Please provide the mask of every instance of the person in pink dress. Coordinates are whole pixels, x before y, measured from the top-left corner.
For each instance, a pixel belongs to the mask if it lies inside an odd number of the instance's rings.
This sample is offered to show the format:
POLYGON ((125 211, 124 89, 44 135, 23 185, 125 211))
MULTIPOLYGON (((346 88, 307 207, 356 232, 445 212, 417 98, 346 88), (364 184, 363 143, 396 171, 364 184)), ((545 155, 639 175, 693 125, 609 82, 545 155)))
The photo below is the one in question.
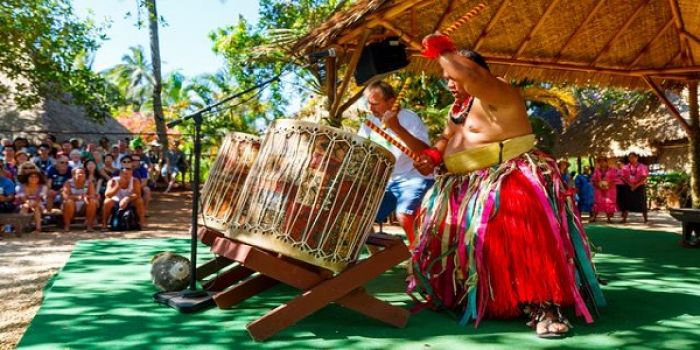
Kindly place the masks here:
POLYGON ((604 212, 607 217, 607 222, 611 224, 611 219, 617 209, 617 193, 616 182, 619 177, 618 172, 614 165, 614 159, 609 159, 603 156, 598 158, 597 157, 595 170, 591 179, 594 189, 594 203, 591 215, 591 222, 595 222, 598 212, 604 212))
POLYGON ((622 216, 622 223, 626 223, 629 212, 642 212, 644 223, 648 223, 647 208, 647 200, 645 186, 649 173, 647 166, 638 162, 638 155, 634 153, 628 154, 629 164, 625 165, 622 170, 621 178, 626 187, 623 202, 621 206, 622 216))

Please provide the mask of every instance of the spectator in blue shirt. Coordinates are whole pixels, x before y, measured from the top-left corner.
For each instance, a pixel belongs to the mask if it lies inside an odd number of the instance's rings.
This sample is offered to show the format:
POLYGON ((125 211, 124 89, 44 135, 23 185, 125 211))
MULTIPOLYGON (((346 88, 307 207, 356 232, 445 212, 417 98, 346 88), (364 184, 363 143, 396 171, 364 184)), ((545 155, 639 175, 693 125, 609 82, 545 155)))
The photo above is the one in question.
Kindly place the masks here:
POLYGON ((68 165, 68 157, 61 155, 54 166, 50 167, 47 172, 48 197, 47 198, 47 211, 50 213, 54 206, 55 205, 61 206, 62 201, 61 193, 64 183, 70 179, 72 170, 68 165))
POLYGON ((141 160, 141 154, 133 154, 130 156, 125 156, 122 160, 130 158, 132 162, 133 176, 136 179, 141 183, 142 198, 144 203, 144 210, 147 214, 148 210, 148 206, 151 198, 151 192, 148 186, 148 182, 149 176, 148 169, 145 165, 141 160))
POLYGON ((31 160, 35 163, 42 173, 47 174, 48 169, 55 164, 56 160, 50 155, 51 150, 51 146, 47 144, 41 144, 38 149, 38 155, 31 160))
POLYGON ((15 199, 15 185, 13 181, 4 176, 0 172, 0 213, 11 213, 15 211, 15 207, 14 203, 15 199))

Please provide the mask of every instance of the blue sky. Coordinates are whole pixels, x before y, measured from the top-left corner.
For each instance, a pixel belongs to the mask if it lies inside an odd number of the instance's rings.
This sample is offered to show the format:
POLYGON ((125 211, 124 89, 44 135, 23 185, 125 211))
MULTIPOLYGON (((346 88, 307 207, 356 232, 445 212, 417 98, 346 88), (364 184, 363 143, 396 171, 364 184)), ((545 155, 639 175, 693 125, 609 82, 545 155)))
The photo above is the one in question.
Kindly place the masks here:
MULTIPOLYGON (((239 14, 244 16, 249 22, 256 22, 258 17, 258 0, 157 0, 159 15, 165 18, 167 25, 161 27, 159 32, 162 66, 163 73, 179 70, 188 77, 204 73, 212 73, 223 67, 223 59, 212 52, 212 41, 207 36, 212 30, 237 23, 239 14)), ((90 16, 99 23, 111 22, 111 26, 105 31, 109 39, 102 43, 102 47, 97 51, 93 68, 100 71, 119 63, 130 46, 142 45, 150 57, 147 27, 139 29, 136 25, 137 0, 72 0, 76 15, 83 18, 90 16), (131 17, 125 18, 128 12, 132 13, 131 17)))

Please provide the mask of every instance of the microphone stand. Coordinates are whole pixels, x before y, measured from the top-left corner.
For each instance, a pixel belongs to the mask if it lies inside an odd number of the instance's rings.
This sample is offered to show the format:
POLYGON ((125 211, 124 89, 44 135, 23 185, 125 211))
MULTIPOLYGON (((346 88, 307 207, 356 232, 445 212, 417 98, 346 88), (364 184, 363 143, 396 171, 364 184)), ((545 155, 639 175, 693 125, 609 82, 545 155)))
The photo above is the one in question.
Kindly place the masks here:
POLYGON ((188 288, 184 290, 175 292, 159 292, 153 295, 154 301, 171 307, 183 313, 190 313, 200 311, 214 306, 213 296, 213 292, 202 290, 198 290, 196 285, 197 279, 196 272, 198 219, 200 190, 201 133, 201 128, 203 121, 203 115, 210 112, 217 107, 254 90, 261 88, 281 78, 281 74, 272 78, 243 91, 231 95, 213 104, 207 106, 201 109, 179 119, 171 121, 167 125, 169 128, 180 124, 192 118, 195 128, 194 137, 194 173, 192 206, 190 236, 190 279, 188 288))

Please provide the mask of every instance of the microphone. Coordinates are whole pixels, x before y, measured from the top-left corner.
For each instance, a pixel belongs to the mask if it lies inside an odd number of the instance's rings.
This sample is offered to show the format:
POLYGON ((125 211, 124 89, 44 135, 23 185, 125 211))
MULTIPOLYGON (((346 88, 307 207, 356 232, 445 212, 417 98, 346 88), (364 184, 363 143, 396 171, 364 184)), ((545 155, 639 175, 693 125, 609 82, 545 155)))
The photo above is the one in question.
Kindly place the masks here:
POLYGON ((308 57, 316 60, 327 57, 336 57, 337 53, 335 48, 329 48, 329 49, 308 54, 308 57))

